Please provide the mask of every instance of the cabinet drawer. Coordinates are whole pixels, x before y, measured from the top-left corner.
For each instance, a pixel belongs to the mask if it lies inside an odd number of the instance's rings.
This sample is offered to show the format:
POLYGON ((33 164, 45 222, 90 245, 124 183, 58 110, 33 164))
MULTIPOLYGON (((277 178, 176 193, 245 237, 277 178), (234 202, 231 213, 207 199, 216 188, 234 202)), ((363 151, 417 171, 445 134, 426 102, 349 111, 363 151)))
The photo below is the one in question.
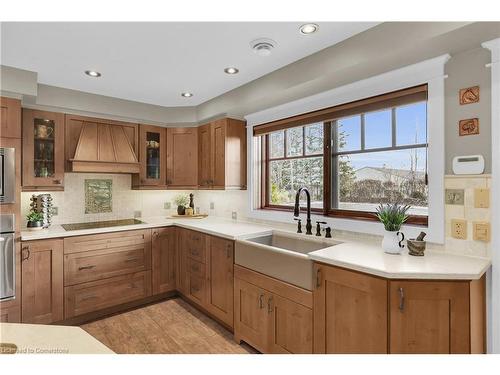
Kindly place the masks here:
POLYGON ((189 277, 189 294, 199 303, 204 303, 206 299, 205 297, 206 295, 206 286, 205 279, 201 277, 191 274, 189 277))
POLYGON ((144 244, 151 241, 151 230, 138 230, 134 231, 127 231, 92 235, 64 238, 64 253, 67 254, 75 253, 85 251, 100 250, 144 244))
POLYGON ((120 275, 149 270, 151 269, 151 249, 150 244, 141 244, 137 245, 103 250, 90 251, 67 254, 64 257, 64 285, 67 286, 90 281, 98 280, 120 275))
POLYGON ((202 263, 205 263, 205 237, 203 234, 191 231, 188 231, 186 234, 185 248, 186 254, 188 257, 202 263))
POLYGON ((124 275, 102 280, 85 283, 64 288, 65 300, 65 319, 113 306, 129 302, 147 297, 151 295, 151 271, 145 271, 132 274, 124 275))
POLYGON ((196 261, 192 259, 188 259, 188 271, 191 275, 203 278, 205 277, 205 268, 207 267, 203 263, 196 261))

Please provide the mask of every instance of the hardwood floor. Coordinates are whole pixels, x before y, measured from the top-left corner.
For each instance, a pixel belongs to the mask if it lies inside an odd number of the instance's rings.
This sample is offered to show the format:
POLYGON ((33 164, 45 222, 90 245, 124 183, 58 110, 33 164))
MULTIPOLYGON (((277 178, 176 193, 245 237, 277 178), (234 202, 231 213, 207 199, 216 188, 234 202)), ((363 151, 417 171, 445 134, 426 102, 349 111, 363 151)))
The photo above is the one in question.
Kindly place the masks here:
POLYGON ((254 349, 245 344, 239 345, 234 342, 232 334, 219 324, 179 298, 175 298, 82 325, 83 329, 117 353, 130 354, 134 353, 195 354, 207 354, 211 353, 224 354, 236 354, 257 353, 254 349))

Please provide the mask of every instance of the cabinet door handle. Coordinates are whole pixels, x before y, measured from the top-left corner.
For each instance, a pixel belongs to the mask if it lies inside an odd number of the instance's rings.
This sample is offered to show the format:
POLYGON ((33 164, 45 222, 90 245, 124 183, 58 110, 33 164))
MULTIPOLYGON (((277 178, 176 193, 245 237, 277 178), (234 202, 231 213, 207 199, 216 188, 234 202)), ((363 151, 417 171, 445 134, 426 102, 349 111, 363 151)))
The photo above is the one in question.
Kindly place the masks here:
POLYGON ((226 251, 226 256, 228 259, 231 258, 231 246, 227 246, 226 251))
POLYGON ((319 267, 316 272, 316 286, 317 288, 321 287, 321 270, 319 267))
POLYGON ((259 307, 261 310, 264 306, 263 300, 264 296, 264 294, 260 294, 259 297, 259 307))
POLYGON ((272 295, 270 298, 269 296, 268 303, 268 313, 272 313, 273 311, 273 307, 272 305, 273 299, 272 295))
POLYGON ((95 265, 90 265, 88 266, 82 266, 78 267, 79 272, 80 271, 83 270, 87 270, 95 268, 95 265))
POLYGON ((29 246, 26 246, 22 248, 22 252, 23 252, 21 260, 22 261, 28 260, 30 256, 30 250, 29 246), (25 257, 24 258, 24 253, 27 252, 27 256, 25 257))
POLYGON ((132 257, 131 258, 127 258, 127 259, 123 261, 125 262, 133 262, 138 260, 140 258, 136 257, 132 257))
POLYGON ((56 180, 53 180, 53 183, 58 185, 62 184, 62 180, 58 179, 54 179, 56 180))
POLYGON ((399 309, 402 313, 404 310, 404 306, 405 300, 404 291, 402 287, 400 287, 399 290, 399 309))

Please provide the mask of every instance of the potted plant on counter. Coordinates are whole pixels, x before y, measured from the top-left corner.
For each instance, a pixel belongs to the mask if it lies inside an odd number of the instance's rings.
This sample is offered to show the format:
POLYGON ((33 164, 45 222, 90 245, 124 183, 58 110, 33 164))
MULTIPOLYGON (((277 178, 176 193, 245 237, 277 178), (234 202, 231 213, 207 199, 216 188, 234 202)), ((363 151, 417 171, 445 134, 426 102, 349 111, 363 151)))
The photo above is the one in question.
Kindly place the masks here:
POLYGON ((174 198, 174 202, 177 206, 177 211, 178 215, 185 215, 185 210, 189 203, 189 198, 187 195, 181 194, 174 198))
POLYGON ((400 230, 403 223, 409 218, 407 213, 410 208, 410 205, 402 205, 395 203, 393 204, 380 204, 376 211, 376 215, 383 225, 384 225, 385 231, 382 243, 382 247, 386 253, 393 254, 400 254, 403 248, 404 234, 400 230))
POLYGON ((43 217, 42 213, 34 211, 31 211, 27 216, 27 226, 28 230, 34 231, 35 230, 39 230, 43 229, 43 217))

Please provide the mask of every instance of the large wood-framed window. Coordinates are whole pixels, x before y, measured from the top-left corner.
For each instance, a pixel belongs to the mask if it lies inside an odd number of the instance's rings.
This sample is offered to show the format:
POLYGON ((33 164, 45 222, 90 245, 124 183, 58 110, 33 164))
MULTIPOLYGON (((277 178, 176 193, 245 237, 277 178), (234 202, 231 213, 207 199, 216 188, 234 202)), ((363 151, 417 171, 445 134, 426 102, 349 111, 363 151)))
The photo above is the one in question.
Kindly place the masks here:
POLYGON ((294 204, 295 192, 299 187, 306 186, 311 193, 313 211, 329 216, 369 220, 376 220, 373 214, 379 203, 396 202, 411 205, 409 222, 415 224, 427 224, 427 110, 427 86, 424 85, 394 92, 261 125, 254 127, 254 135, 262 138, 262 186, 261 209, 291 210, 294 204))

